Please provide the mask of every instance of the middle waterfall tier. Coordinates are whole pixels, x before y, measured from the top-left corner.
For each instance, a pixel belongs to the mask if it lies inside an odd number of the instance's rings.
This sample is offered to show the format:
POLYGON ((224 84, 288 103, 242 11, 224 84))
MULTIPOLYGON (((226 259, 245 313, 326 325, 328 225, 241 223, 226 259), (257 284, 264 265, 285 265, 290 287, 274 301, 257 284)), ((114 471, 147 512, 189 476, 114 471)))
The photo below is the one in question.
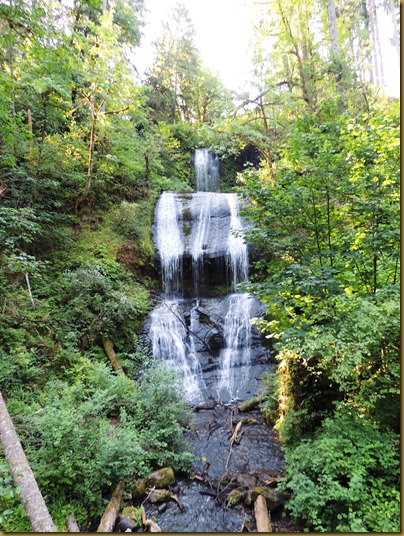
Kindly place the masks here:
POLYGON ((206 192, 186 193, 163 192, 156 207, 155 222, 155 239, 162 271, 163 289, 166 296, 193 295, 201 295, 218 285, 225 285, 234 291, 237 283, 247 280, 248 270, 248 261, 247 246, 243 237, 244 225, 238 213, 239 201, 235 194, 206 192))

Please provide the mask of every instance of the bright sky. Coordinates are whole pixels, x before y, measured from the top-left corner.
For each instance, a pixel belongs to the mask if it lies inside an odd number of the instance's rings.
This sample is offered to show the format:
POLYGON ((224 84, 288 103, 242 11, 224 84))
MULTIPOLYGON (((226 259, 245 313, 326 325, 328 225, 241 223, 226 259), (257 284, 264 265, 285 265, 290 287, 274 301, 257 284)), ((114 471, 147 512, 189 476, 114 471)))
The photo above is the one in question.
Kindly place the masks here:
MULTIPOLYGON (((195 30, 194 42, 199 51, 203 64, 218 75, 227 88, 237 90, 243 86, 248 75, 250 57, 248 52, 250 33, 249 25, 250 9, 245 6, 245 0, 181 0, 188 11, 195 30)), ((152 52, 151 43, 161 36, 161 23, 167 20, 178 0, 146 0, 145 4, 147 9, 146 18, 147 25, 143 29, 144 36, 142 39, 141 50, 136 52, 136 59, 135 63, 140 71, 151 65, 152 52)))
MULTIPOLYGON (((252 0, 181 0, 188 11, 195 28, 195 35, 194 39, 204 65, 218 75, 226 87, 233 90, 239 90, 247 87, 248 74, 250 69, 251 54, 249 44, 252 33, 250 22, 252 14, 252 0)), ((140 49, 136 53, 135 63, 140 72, 152 65, 152 48, 151 43, 161 36, 162 22, 167 20, 178 0, 146 0, 146 25, 143 30, 144 35, 140 49)), ((382 44, 382 48, 385 59, 384 74, 387 86, 386 91, 389 95, 398 97, 400 93, 400 71, 397 53, 388 41, 392 36, 391 18, 379 12, 379 28, 382 44)))

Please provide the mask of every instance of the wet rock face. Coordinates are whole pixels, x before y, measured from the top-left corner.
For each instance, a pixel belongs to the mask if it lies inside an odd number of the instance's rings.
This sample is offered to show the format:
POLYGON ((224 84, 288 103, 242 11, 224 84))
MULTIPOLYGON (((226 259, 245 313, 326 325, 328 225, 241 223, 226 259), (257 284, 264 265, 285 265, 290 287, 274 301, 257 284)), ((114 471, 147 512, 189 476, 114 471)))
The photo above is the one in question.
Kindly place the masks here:
POLYGON ((217 298, 183 299, 174 302, 164 301, 154 311, 144 326, 143 335, 144 340, 150 343, 155 356, 159 354, 155 347, 166 343, 166 349, 160 353, 164 355, 170 353, 172 364, 178 372, 188 375, 192 372, 195 376, 194 392, 190 394, 190 402, 200 406, 204 401, 219 400, 230 402, 233 397, 243 400, 249 400, 257 392, 262 374, 275 365, 269 351, 262 344, 262 340, 255 327, 249 325, 249 319, 263 315, 263 308, 257 300, 240 295, 231 294, 225 297, 217 298), (243 317, 241 308, 248 306, 248 310, 243 317), (228 358, 228 368, 223 368, 228 358), (249 331, 247 340, 246 329, 249 331))
MULTIPOLYGON (((208 295, 212 287, 223 285, 227 287, 231 286, 232 280, 229 252, 229 245, 232 241, 235 222, 234 215, 238 202, 234 194, 227 194, 207 192, 183 193, 164 192, 156 207, 154 230, 154 240, 157 252, 156 263, 164 271, 163 267, 166 257, 175 252, 178 257, 182 278, 182 290, 186 296, 199 295, 208 295), (170 218, 169 231, 165 239, 164 235, 168 217, 170 218)), ((243 226, 242 222, 238 219, 239 231, 243 226)))

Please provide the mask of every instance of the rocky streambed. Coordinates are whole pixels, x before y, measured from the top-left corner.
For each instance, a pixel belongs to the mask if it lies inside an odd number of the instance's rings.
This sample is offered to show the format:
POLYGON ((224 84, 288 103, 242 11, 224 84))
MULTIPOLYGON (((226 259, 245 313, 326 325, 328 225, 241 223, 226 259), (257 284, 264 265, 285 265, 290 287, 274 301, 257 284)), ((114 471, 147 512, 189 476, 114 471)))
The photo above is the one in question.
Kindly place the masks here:
MULTIPOLYGON (((142 504, 147 518, 155 523, 150 531, 175 532, 252 532, 257 531, 253 505, 260 494, 264 497, 271 517, 272 531, 277 532, 294 532, 292 525, 283 515, 284 496, 277 490, 278 479, 282 477, 284 465, 282 453, 274 430, 268 427, 259 409, 241 412, 236 404, 215 403, 195 408, 193 430, 188 436, 195 459, 194 471, 188 476, 172 474, 171 478, 158 480, 155 476, 136 483, 132 491, 132 507, 139 508, 142 504)), ((142 531, 147 529, 129 522, 130 510, 126 509, 118 519, 115 531, 129 530, 142 531)))

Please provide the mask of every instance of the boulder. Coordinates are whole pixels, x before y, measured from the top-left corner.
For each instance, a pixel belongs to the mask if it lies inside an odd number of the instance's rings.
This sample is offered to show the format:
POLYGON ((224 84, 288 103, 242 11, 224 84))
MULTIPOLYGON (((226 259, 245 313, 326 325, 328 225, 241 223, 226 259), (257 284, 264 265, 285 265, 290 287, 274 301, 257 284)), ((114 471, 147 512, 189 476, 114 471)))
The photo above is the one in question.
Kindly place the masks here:
POLYGON ((257 486, 249 491, 246 503, 250 504, 254 503, 258 496, 261 495, 265 498, 267 505, 268 509, 271 511, 284 503, 284 496, 275 489, 262 486, 257 486))
POLYGON ((122 517, 119 523, 119 531, 122 532, 133 531, 135 530, 137 525, 134 520, 128 517, 122 517))
POLYGON ((150 493, 148 497, 150 502, 154 504, 167 501, 171 499, 171 494, 168 490, 164 489, 155 489, 150 492, 150 493))
POLYGON ((149 487, 163 488, 167 488, 175 483, 175 479, 173 470, 171 467, 167 467, 158 470, 149 475, 146 479, 146 486, 149 487))
POLYGON ((143 497, 146 493, 146 483, 144 479, 135 482, 134 486, 132 490, 132 497, 133 499, 137 499, 143 497))
POLYGON ((249 489, 254 487, 257 485, 257 481, 256 477, 253 476, 246 473, 240 473, 236 475, 236 482, 239 487, 249 489))
POLYGON ((132 506, 127 506, 129 507, 125 507, 122 512, 122 517, 127 517, 131 519, 136 522, 139 518, 141 519, 141 514, 139 515, 140 511, 141 510, 132 506))

